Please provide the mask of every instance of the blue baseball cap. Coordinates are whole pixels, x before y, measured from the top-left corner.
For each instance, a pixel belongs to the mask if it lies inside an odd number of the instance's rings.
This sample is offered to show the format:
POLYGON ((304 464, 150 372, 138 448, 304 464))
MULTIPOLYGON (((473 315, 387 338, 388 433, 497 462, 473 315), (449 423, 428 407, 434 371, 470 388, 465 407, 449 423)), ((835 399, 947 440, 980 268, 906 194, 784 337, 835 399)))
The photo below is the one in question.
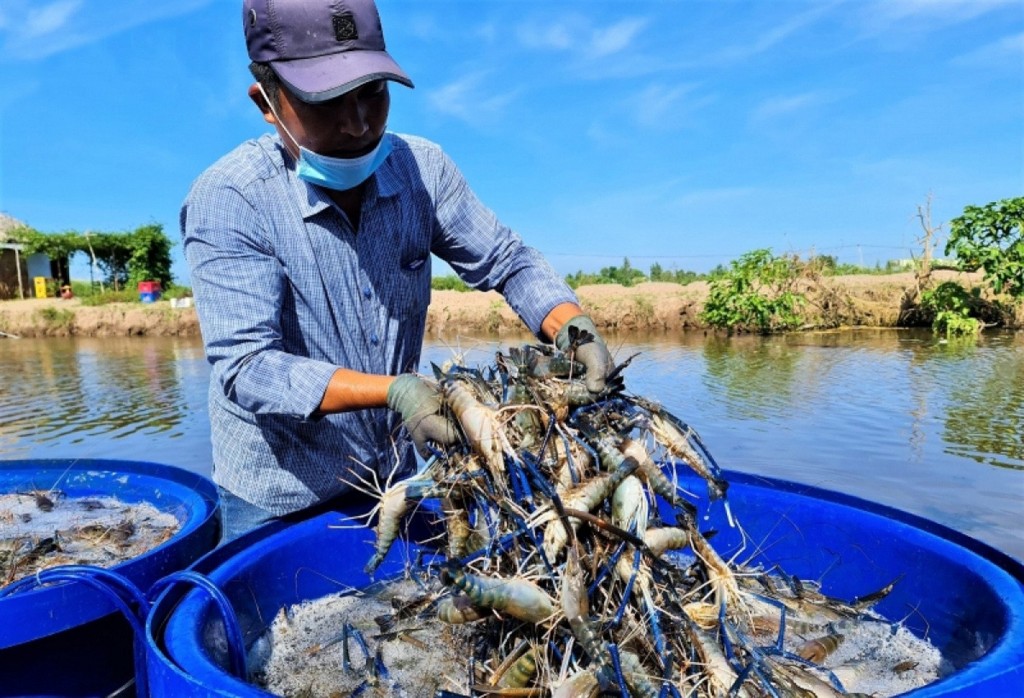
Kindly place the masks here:
POLYGON ((373 80, 388 79, 413 88, 413 82, 386 51, 381 22, 374 0, 243 0, 243 22, 249 58, 253 61, 269 64, 287 88, 301 100, 314 103, 332 99, 373 80))

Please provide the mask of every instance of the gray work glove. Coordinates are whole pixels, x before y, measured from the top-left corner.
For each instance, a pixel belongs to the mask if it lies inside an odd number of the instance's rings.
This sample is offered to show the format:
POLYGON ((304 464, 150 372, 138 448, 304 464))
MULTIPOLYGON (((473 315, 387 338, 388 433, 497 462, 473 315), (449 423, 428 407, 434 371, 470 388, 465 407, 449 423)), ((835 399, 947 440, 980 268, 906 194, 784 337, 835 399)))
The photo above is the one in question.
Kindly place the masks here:
POLYGON ((420 454, 425 458, 431 455, 426 443, 431 441, 443 446, 455 444, 459 439, 459 433, 453 422, 441 414, 441 399, 437 388, 416 375, 410 373, 398 376, 389 388, 387 395, 387 404, 389 408, 401 414, 404 424, 420 454))
POLYGON ((606 379, 615 366, 604 341, 598 333, 592 319, 586 315, 578 315, 567 321, 559 330, 555 339, 556 348, 566 353, 575 344, 575 360, 585 366, 585 383, 589 392, 593 394, 601 393, 606 388, 606 379))

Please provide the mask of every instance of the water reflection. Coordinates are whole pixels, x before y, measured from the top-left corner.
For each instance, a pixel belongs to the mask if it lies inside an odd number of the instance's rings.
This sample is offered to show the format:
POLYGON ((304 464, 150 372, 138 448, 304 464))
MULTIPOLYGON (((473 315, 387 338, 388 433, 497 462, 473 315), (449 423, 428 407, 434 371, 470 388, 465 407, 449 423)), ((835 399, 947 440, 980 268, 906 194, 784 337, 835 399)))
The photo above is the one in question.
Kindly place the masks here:
MULTIPOLYGON (((766 338, 731 338, 693 333, 667 339, 664 335, 611 337, 611 346, 618 361, 633 357, 625 375, 629 391, 655 399, 697 429, 723 468, 758 473, 834 489, 926 516, 1024 558, 1024 533, 1018 525, 1024 495, 1024 333, 988 333, 977 343, 943 342, 927 332, 860 330, 766 338)), ((0 340, 0 458, 80 457, 155 460, 210 474, 206 392, 209 370, 198 338, 0 340)), ((532 338, 522 336, 495 340, 467 338, 428 342, 419 371, 430 374, 432 362, 440 364, 458 355, 465 364, 490 365, 496 351, 532 338)))
POLYGON ((786 407, 796 403, 795 398, 812 390, 817 372, 806 374, 800 373, 801 350, 783 342, 761 337, 745 337, 731 338, 713 335, 704 343, 703 354, 705 365, 704 387, 707 391, 728 403, 737 417, 761 420, 769 419, 784 412, 786 407), (810 377, 810 381, 797 380, 810 377))
POLYGON ((962 380, 951 389, 944 427, 943 437, 951 454, 965 456, 977 462, 1020 470, 1024 467, 1024 392, 1018 388, 1024 385, 1024 364, 1019 357, 989 354, 972 362, 972 371, 962 380), (1007 390, 1008 386, 1018 386, 1017 390, 1007 390))
POLYGON ((192 437, 188 425, 197 410, 205 413, 205 382, 208 374, 200 345, 194 341, 161 338, 53 339, 41 340, 9 340, 0 345, 0 374, 3 378, 0 405, 0 449, 5 457, 50 456, 57 450, 67 452, 81 446, 81 456, 119 454, 112 457, 156 458, 159 454, 144 448, 133 452, 134 444, 149 444, 154 434, 169 439, 192 437), (122 449, 114 445, 120 441, 126 442, 122 449))

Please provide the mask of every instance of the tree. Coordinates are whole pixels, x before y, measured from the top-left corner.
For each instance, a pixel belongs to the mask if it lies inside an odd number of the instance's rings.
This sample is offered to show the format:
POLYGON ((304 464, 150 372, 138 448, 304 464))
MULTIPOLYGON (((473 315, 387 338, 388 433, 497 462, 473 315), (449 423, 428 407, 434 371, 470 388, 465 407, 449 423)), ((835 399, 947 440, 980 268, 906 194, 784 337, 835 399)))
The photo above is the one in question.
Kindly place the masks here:
POLYGON ((1024 217, 1024 196, 990 203, 984 206, 967 206, 961 216, 951 221, 950 236, 945 249, 946 255, 955 254, 962 265, 971 269, 983 268, 986 278, 998 294, 1004 292, 1015 298, 1024 297, 1024 217))
POLYGON ((107 282, 118 288, 132 285, 143 280, 157 280, 166 288, 172 281, 170 250, 173 244, 163 232, 161 224, 149 224, 130 232, 81 234, 74 231, 46 234, 27 227, 18 231, 18 238, 25 244, 27 252, 45 254, 54 259, 69 258, 79 251, 94 257, 98 265, 105 273, 107 282))
POLYGON ((172 280, 170 251, 173 243, 163 232, 161 224, 151 224, 137 228, 126 236, 129 241, 130 253, 127 265, 129 272, 128 282, 133 288, 139 281, 158 280, 166 287, 172 280))

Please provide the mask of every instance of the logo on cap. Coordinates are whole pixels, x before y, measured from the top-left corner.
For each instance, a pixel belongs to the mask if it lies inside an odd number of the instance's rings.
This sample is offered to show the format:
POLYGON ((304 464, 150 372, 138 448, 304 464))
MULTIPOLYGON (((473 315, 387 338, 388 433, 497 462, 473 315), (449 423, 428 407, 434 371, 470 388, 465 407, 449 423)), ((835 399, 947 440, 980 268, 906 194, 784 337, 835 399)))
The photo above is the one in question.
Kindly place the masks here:
POLYGON ((358 32, 352 13, 340 14, 332 15, 332 21, 334 33, 338 42, 347 41, 358 40, 358 32))

